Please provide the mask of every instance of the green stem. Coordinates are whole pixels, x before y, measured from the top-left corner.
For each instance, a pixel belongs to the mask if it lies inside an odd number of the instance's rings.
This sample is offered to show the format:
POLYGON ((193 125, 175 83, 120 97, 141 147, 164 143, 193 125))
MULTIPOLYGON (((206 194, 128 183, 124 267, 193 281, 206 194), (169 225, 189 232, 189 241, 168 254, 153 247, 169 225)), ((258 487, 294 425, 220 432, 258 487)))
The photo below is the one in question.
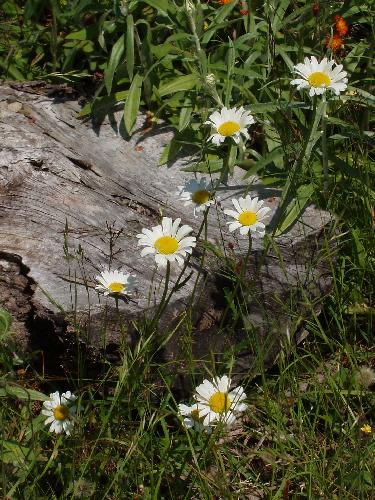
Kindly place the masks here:
POLYGON ((200 70, 201 75, 204 80, 207 75, 207 70, 205 60, 205 54, 201 46, 199 37, 197 33, 195 19, 194 15, 196 10, 189 8, 188 7, 186 11, 189 19, 191 30, 194 40, 197 56, 198 63, 200 70))
POLYGON ((169 301, 169 296, 167 300, 167 297, 170 278, 171 265, 169 261, 167 261, 167 264, 165 282, 164 287, 163 294, 153 320, 151 324, 151 331, 156 327, 162 314, 164 311, 169 301))
POLYGON ((326 97, 324 93, 321 99, 323 99, 322 122, 322 152, 323 174, 323 179, 324 177, 323 186, 325 196, 327 197, 329 180, 328 175, 328 158, 327 149, 326 126, 326 112, 327 106, 326 97))
MULTIPOLYGON (((249 229, 248 237, 249 241, 248 250, 241 268, 239 276, 232 294, 233 300, 234 300, 238 293, 239 289, 244 277, 247 268, 251 253, 252 247, 252 239, 251 232, 249 229)), ((223 313, 220 321, 219 330, 220 331, 226 319, 228 313, 231 308, 228 303, 223 313)))
POLYGON ((55 0, 51 0, 52 19, 52 23, 51 38, 50 42, 52 59, 52 64, 53 72, 56 72, 57 68, 57 14, 56 16, 57 6, 55 0))

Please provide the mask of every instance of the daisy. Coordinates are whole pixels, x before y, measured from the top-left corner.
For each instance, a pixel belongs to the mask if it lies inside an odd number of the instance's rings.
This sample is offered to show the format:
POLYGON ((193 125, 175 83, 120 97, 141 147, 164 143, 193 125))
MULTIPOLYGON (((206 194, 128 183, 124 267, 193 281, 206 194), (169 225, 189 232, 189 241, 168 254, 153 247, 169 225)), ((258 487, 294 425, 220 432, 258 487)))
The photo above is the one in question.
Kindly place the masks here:
POLYGON ((70 431, 73 425, 72 417, 76 411, 74 403, 77 397, 69 391, 60 395, 58 391, 55 392, 50 394, 50 400, 44 402, 41 413, 46 416, 45 425, 50 425, 49 431, 58 434, 64 432, 68 435, 70 435, 70 431))
POLYGON ((109 270, 103 270, 99 276, 96 276, 96 280, 100 283, 95 287, 98 291, 102 292, 106 295, 112 294, 131 295, 132 291, 135 286, 135 275, 125 274, 120 271, 116 270, 112 271, 108 269, 109 270))
POLYGON ((198 212, 202 212, 208 207, 214 203, 214 200, 210 199, 212 195, 212 191, 214 188, 212 183, 207 183, 206 179, 203 177, 198 181, 195 179, 191 179, 183 186, 178 186, 179 191, 176 194, 180 196, 181 201, 183 201, 185 206, 193 204, 194 206, 194 216, 198 212))
POLYGON ((236 210, 224 210, 225 214, 233 217, 235 221, 228 222, 230 233, 240 228, 240 235, 246 235, 250 231, 254 233, 259 233, 259 236, 264 236, 265 232, 265 224, 262 222, 268 217, 268 213, 272 210, 268 207, 263 207, 264 203, 263 201, 258 201, 258 197, 252 199, 249 194, 244 198, 240 197, 239 199, 232 199, 232 202, 236 210))
POLYGON ((298 78, 291 81, 291 85, 297 85, 298 90, 306 88, 310 88, 309 96, 320 95, 326 92, 326 90, 330 89, 337 95, 338 95, 347 88, 347 72, 342 71, 343 66, 338 64, 333 60, 328 61, 325 57, 320 63, 313 55, 310 59, 306 57, 304 63, 300 63, 294 66, 295 70, 302 78, 298 78), (337 67, 333 68, 334 64, 337 67))
POLYGON ((219 421, 229 425, 233 424, 236 419, 235 413, 245 411, 247 406, 243 401, 246 397, 244 389, 240 386, 229 392, 231 383, 231 379, 226 376, 219 378, 214 378, 212 382, 206 379, 196 389, 196 394, 197 406, 199 410, 199 417, 203 419, 203 425, 210 425, 212 422, 219 421))
POLYGON ((216 145, 218 145, 224 141, 228 137, 232 137, 235 142, 239 143, 241 133, 247 140, 249 137, 247 130, 248 126, 256 122, 250 112, 246 111, 241 106, 238 110, 235 108, 228 109, 224 106, 221 111, 216 111, 210 115, 209 120, 204 123, 210 125, 217 131, 211 135, 209 139, 216 145))
POLYGON ((138 234, 139 241, 138 244, 145 247, 141 252, 141 257, 151 254, 155 254, 155 261, 158 266, 165 267, 167 263, 177 261, 178 265, 183 265, 183 257, 187 254, 192 254, 192 248, 196 246, 196 238, 192 236, 185 237, 193 231, 190 226, 184 225, 179 228, 181 220, 179 217, 173 223, 171 218, 163 217, 162 224, 148 229, 142 229, 142 234, 138 234))
POLYGON ((190 406, 183 404, 178 404, 179 414, 183 417, 183 423, 186 428, 191 428, 199 432, 204 431, 211 434, 212 430, 211 427, 203 424, 203 417, 201 417, 197 404, 190 406))

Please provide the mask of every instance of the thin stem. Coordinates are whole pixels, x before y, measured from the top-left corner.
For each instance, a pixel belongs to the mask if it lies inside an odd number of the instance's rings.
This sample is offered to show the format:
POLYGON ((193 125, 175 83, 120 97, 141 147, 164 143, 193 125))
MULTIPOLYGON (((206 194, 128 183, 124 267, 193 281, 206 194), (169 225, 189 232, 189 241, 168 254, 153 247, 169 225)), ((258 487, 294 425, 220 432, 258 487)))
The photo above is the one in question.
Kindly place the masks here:
POLYGON ((167 264, 165 281, 163 293, 160 303, 156 312, 153 320, 151 324, 151 330, 155 327, 157 326, 158 322, 168 303, 170 297, 167 298, 170 276, 171 266, 170 261, 167 261, 167 264))
MULTIPOLYGON (((249 244, 248 246, 248 250, 240 270, 240 273, 236 282, 236 284, 232 295, 233 299, 235 298, 238 292, 240 286, 243 280, 247 268, 251 253, 252 249, 252 237, 250 229, 248 233, 249 244)), ((224 322, 230 309, 231 308, 229 303, 228 303, 221 317, 219 328, 219 331, 223 326, 224 322)))
POLYGON ((323 174, 324 179, 323 183, 323 187, 325 196, 327 197, 329 180, 328 175, 328 160, 327 149, 326 126, 326 112, 327 106, 326 97, 324 93, 321 99, 323 99, 322 122, 322 152, 323 174))

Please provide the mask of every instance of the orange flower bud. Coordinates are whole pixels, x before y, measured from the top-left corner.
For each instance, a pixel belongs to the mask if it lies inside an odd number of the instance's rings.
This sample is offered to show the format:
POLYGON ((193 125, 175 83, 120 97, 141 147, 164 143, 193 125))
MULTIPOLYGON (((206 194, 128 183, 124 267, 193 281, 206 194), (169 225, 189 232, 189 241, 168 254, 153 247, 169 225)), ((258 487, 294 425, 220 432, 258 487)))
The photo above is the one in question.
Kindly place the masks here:
POLYGON ((349 29, 348 25, 343 17, 337 15, 334 19, 335 19, 335 27, 336 31, 340 36, 344 36, 348 33, 349 29))
POLYGON ((314 15, 314 16, 318 16, 320 11, 320 5, 317 1, 316 3, 314 3, 312 7, 312 11, 314 15))
POLYGON ((328 37, 326 40, 326 48, 331 48, 333 52, 335 52, 339 50, 343 45, 343 40, 340 36, 339 34, 335 33, 332 37, 328 37))

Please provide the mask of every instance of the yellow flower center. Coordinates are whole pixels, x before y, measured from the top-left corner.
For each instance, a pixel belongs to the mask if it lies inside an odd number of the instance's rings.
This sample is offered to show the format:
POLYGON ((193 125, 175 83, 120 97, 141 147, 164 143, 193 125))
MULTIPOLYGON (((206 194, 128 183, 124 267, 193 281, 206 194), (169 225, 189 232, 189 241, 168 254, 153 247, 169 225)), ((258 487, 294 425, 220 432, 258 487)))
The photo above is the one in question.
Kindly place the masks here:
POLYGON ((62 421, 66 419, 69 415, 69 409, 67 406, 63 405, 59 405, 54 409, 53 414, 55 419, 59 421, 62 421))
POLYGON ((163 254, 171 254, 175 252, 178 248, 178 242, 176 238, 174 237, 168 236, 165 236, 161 237, 155 241, 154 246, 158 252, 158 253, 163 254))
POLYGON ((365 433, 371 433, 372 431, 372 429, 370 425, 369 424, 365 424, 362 428, 361 426, 361 431, 365 433))
POLYGON ((223 123, 219 126, 217 130, 220 135, 227 137, 227 136, 231 136, 240 130, 241 126, 237 123, 232 121, 228 121, 223 123))
POLYGON ((309 75, 308 80, 309 84, 313 87, 318 88, 323 87, 321 86, 327 87, 331 84, 331 80, 329 76, 325 73, 321 72, 314 72, 309 75))
POLYGON ((231 403, 227 393, 225 393, 218 391, 211 396, 209 400, 209 405, 212 411, 216 413, 222 413, 228 411, 230 407, 231 403))
POLYGON ((243 211, 239 216, 238 221, 244 226, 249 226, 254 225, 257 220, 257 214, 251 211, 243 211))
POLYGON ((205 203, 209 200, 210 196, 210 194, 208 191, 204 190, 198 190, 200 191, 196 191, 192 196, 192 201, 197 204, 200 205, 201 205, 205 203))
POLYGON ((125 287, 124 283, 114 282, 110 284, 109 283, 108 288, 114 293, 118 293, 123 291, 125 287))

